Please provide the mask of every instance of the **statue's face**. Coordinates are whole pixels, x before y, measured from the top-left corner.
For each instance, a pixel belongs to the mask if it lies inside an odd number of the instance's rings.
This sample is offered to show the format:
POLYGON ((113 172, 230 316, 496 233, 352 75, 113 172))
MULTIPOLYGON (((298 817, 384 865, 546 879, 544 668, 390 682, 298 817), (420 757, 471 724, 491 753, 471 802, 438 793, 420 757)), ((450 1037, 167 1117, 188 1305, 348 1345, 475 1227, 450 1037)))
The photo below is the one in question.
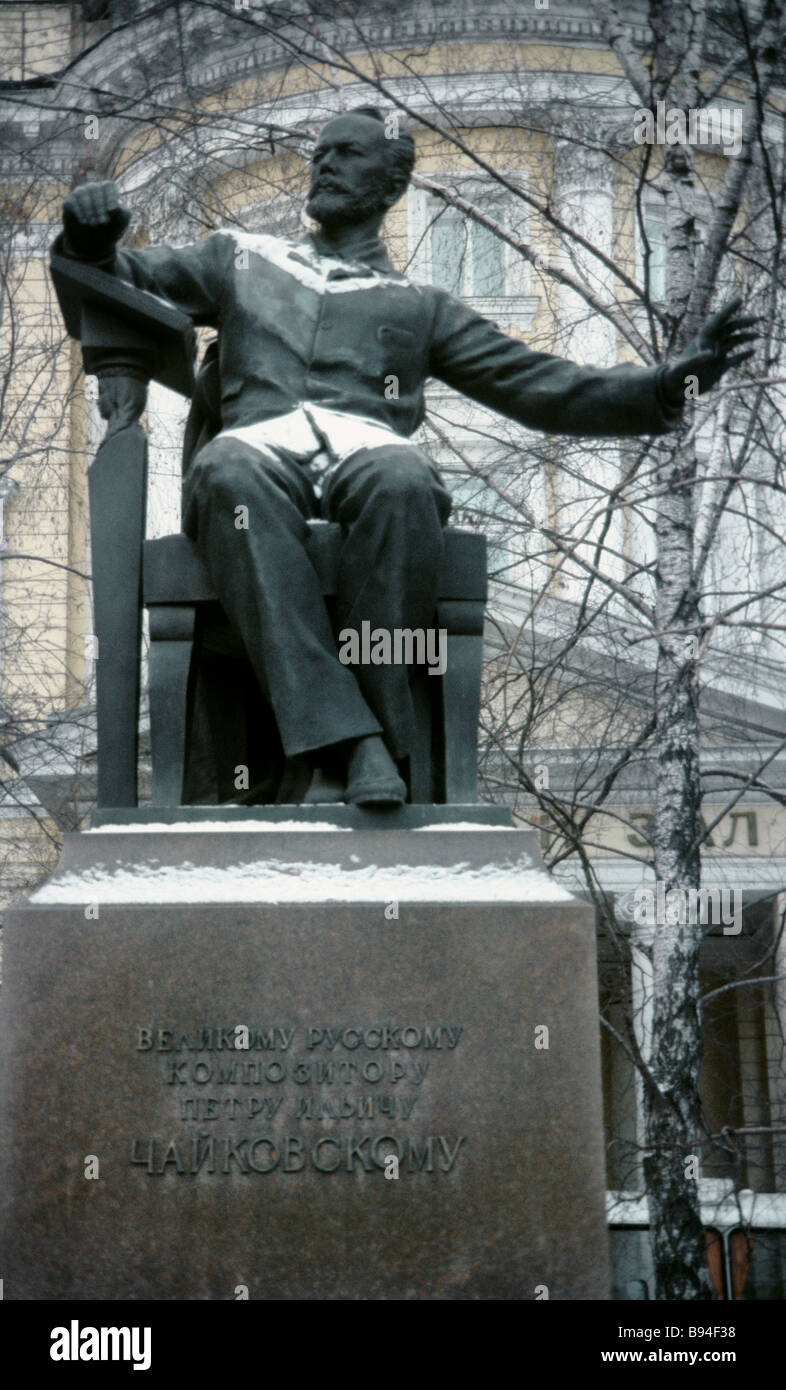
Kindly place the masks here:
POLYGON ((386 139, 383 125, 372 117, 347 115, 331 120, 321 133, 313 156, 310 191, 306 212, 325 228, 352 225, 387 209, 397 197, 399 192, 391 175, 390 144, 386 139))

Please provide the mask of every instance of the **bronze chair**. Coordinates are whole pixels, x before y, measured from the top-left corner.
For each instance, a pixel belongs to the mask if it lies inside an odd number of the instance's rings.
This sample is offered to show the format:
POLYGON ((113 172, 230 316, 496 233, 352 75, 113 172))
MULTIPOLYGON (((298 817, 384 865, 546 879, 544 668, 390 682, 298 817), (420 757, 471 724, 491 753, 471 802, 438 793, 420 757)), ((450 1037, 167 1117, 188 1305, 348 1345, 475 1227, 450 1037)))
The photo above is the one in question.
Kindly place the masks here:
MULTIPOLYGON (((69 334, 81 341, 85 370, 99 375, 99 404, 108 421, 107 434, 88 472, 95 624, 97 644, 98 808, 126 808, 138 805, 138 725, 140 690, 142 610, 148 607, 150 628, 149 695, 153 807, 183 805, 196 674, 207 629, 230 629, 193 542, 182 533, 144 541, 147 480, 147 439, 138 421, 144 407, 146 382, 156 379, 193 400, 185 434, 184 454, 187 458, 220 427, 215 410, 217 361, 210 351, 198 377, 193 376, 194 336, 190 322, 171 305, 94 268, 53 255, 52 276, 69 334)), ((476 769, 484 610, 487 590, 485 537, 448 527, 435 623, 447 631, 447 666, 441 677, 415 672, 416 744, 409 760, 409 800, 420 803, 474 804, 476 797, 476 769)), ((334 593, 342 530, 335 523, 311 522, 309 550, 327 602, 334 593)))

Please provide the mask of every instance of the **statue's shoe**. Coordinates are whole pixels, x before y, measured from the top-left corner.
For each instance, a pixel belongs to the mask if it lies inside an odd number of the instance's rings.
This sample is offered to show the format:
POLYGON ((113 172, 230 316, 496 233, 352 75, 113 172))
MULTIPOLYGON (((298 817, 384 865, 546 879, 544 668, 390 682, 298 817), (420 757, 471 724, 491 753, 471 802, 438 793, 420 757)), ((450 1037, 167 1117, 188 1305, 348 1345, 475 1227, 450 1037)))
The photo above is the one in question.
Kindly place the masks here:
POLYGON ((405 783, 398 775, 396 767, 380 736, 374 735, 358 741, 349 757, 347 785, 344 795, 345 803, 363 806, 398 805, 404 804, 407 792, 405 783))
POLYGON ((344 797, 345 803, 363 806, 401 805, 405 803, 407 790, 403 780, 396 776, 392 781, 386 782, 350 783, 347 787, 344 797))

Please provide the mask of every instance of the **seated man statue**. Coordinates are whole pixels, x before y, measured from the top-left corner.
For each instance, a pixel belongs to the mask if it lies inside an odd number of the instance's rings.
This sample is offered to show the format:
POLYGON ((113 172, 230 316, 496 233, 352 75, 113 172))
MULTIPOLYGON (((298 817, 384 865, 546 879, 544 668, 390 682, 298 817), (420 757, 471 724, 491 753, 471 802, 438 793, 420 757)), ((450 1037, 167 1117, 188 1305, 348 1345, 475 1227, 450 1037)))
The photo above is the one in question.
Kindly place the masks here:
POLYGON ((129 221, 112 182, 82 185, 67 197, 57 252, 91 263, 171 301, 199 324, 219 332, 221 431, 192 458, 184 479, 184 528, 193 539, 274 713, 285 754, 313 770, 339 766, 343 800, 360 805, 400 804, 407 795, 400 773, 411 746, 414 717, 407 666, 342 665, 329 615, 305 546, 309 517, 340 522, 344 538, 339 562, 335 631, 429 629, 433 624, 449 495, 434 464, 409 439, 423 418, 423 384, 430 375, 529 428, 581 436, 659 435, 680 420, 687 374, 705 390, 749 352, 735 354, 753 320, 736 318, 739 300, 713 316, 677 361, 648 369, 628 364, 600 370, 531 350, 441 289, 415 284, 394 270, 378 235, 384 215, 406 190, 415 159, 412 137, 403 132, 390 139, 383 115, 374 107, 361 107, 328 121, 313 152, 308 212, 320 230, 300 241, 224 228, 189 246, 116 250, 129 221))

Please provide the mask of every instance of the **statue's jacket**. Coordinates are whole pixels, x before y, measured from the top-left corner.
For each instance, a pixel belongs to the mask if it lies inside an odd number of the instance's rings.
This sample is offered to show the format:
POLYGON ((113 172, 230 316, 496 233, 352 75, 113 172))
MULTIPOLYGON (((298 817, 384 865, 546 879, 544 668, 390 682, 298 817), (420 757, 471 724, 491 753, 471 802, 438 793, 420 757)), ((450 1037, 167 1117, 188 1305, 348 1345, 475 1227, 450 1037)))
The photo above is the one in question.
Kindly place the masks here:
POLYGON ((170 299, 199 325, 210 325, 219 331, 221 427, 230 429, 281 416, 307 401, 376 420, 408 437, 423 420, 423 384, 431 376, 527 427, 561 434, 603 436, 666 433, 679 421, 681 411, 670 406, 663 395, 662 368, 627 364, 598 369, 532 350, 440 288, 416 284, 394 271, 381 241, 375 236, 354 252, 356 260, 341 259, 315 235, 302 242, 223 228, 195 244, 116 251, 113 259, 98 263, 139 287, 170 299))

